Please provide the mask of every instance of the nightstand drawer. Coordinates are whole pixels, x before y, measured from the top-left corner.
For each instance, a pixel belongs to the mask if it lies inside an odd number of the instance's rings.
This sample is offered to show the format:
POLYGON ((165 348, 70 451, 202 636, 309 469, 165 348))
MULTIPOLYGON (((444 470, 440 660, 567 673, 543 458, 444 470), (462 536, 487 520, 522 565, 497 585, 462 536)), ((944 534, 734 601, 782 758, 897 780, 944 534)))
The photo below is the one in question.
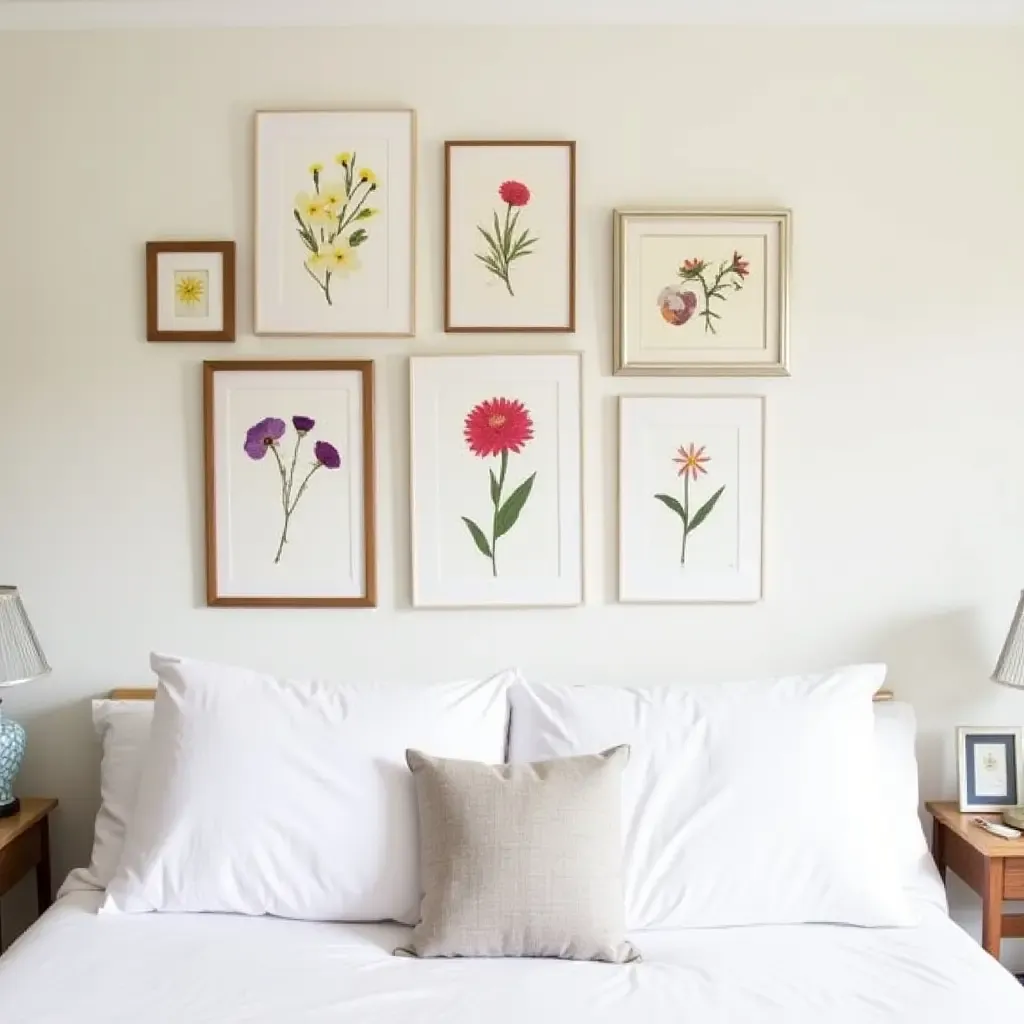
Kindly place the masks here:
POLYGON ((1005 862, 1003 895, 1005 899, 1024 900, 1024 859, 1016 858, 1008 858, 1005 862))
POLYGON ((19 836, 16 841, 0 849, 0 897, 4 894, 42 859, 42 838, 39 828, 33 828, 19 836))

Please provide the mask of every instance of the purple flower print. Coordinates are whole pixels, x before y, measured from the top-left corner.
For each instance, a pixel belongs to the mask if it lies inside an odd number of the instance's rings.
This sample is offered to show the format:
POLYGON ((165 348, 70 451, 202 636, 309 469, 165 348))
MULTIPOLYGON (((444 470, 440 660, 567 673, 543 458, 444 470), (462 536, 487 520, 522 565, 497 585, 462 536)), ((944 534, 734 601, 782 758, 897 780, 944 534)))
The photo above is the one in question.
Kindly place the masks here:
POLYGON ((277 441, 285 434, 286 426, 283 420, 271 417, 262 420, 248 429, 244 446, 245 452, 254 460, 262 460, 269 449, 274 448, 277 441))
POLYGON ((313 453, 315 460, 296 488, 296 474, 300 450, 304 439, 315 426, 315 419, 302 415, 294 415, 291 419, 296 435, 290 462, 287 468, 281 455, 279 442, 286 432, 285 420, 269 416, 247 429, 244 450, 252 460, 262 460, 269 450, 274 457, 280 479, 281 490, 280 497, 283 516, 282 530, 274 560, 275 565, 280 563, 285 545, 288 541, 288 532, 294 513, 314 474, 323 467, 332 470, 340 468, 341 456, 336 447, 327 441, 319 440, 314 443, 313 453))
POLYGON ((326 469, 336 469, 340 467, 341 461, 340 455, 336 448, 328 442, 324 441, 317 441, 314 447, 314 454, 319 464, 323 465, 326 469))

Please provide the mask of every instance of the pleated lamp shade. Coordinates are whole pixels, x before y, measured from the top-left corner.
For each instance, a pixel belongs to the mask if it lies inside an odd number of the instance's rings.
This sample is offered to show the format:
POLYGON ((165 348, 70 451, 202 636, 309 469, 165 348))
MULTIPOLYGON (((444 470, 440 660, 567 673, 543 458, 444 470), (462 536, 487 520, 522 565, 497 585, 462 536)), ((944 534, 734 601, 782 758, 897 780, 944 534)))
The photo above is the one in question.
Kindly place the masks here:
POLYGON ((1000 656, 991 677, 996 682, 1017 687, 1024 687, 1024 592, 1022 592, 1000 656))
POLYGON ((50 668, 24 607, 16 587, 0 585, 0 687, 23 683, 49 672, 50 668))

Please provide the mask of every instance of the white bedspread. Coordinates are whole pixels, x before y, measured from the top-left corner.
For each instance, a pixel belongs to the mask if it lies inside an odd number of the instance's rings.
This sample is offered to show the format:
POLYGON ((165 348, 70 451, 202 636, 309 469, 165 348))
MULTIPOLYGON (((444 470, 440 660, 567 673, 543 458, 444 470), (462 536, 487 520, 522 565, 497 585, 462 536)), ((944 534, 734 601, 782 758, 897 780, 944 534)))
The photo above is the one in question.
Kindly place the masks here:
POLYGON ((77 891, 64 897, 0 959, 0 1020, 25 1024, 405 1024, 855 1024, 959 1024, 966 1019, 1024 1019, 1024 989, 935 906, 925 907, 926 923, 912 930, 861 930, 830 925, 635 933, 631 937, 645 954, 644 963, 626 966, 530 960, 417 961, 388 955, 408 934, 401 926, 329 924, 205 915, 96 916, 101 893, 77 891))

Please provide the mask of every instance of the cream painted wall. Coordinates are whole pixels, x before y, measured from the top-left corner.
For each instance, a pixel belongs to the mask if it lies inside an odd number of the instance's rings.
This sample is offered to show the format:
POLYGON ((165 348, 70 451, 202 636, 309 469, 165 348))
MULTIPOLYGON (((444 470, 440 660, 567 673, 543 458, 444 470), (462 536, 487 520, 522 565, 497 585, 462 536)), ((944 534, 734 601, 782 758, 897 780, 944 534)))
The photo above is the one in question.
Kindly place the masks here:
POLYGON ((55 670, 48 680, 10 692, 3 704, 31 733, 21 790, 61 797, 54 842, 57 877, 87 857, 98 782, 87 699, 119 684, 145 684, 152 647, 299 674, 428 680, 517 664, 537 679, 611 682, 735 677, 875 658, 890 662, 892 686, 919 711, 923 792, 944 797, 954 793, 954 725, 1024 722, 1024 696, 985 682, 1024 577, 1024 403, 1024 147, 1019 115, 1024 95, 1024 30, 976 29, 408 29, 0 34, 0 407, 5 425, 0 513, 0 577, 20 585, 55 670), (572 348, 585 351, 586 606, 568 611, 435 612, 410 609, 406 356, 411 353, 572 348), (380 608, 372 611, 207 609, 203 603, 199 361, 235 357, 375 357, 378 361, 380 608), (257 107, 409 105, 419 110, 419 337, 412 341, 269 340, 251 337, 252 113, 257 107), (795 210, 791 380, 614 379, 611 374, 611 209, 618 204, 785 204, 795 210), (724 393, 767 394, 765 600, 754 606, 616 606, 615 395, 724 393), (441 334, 442 141, 448 137, 536 137, 579 140, 579 332, 566 338, 454 338, 441 334), (236 237, 239 245, 240 335, 235 346, 147 345, 144 334, 143 244, 147 239, 236 237))

